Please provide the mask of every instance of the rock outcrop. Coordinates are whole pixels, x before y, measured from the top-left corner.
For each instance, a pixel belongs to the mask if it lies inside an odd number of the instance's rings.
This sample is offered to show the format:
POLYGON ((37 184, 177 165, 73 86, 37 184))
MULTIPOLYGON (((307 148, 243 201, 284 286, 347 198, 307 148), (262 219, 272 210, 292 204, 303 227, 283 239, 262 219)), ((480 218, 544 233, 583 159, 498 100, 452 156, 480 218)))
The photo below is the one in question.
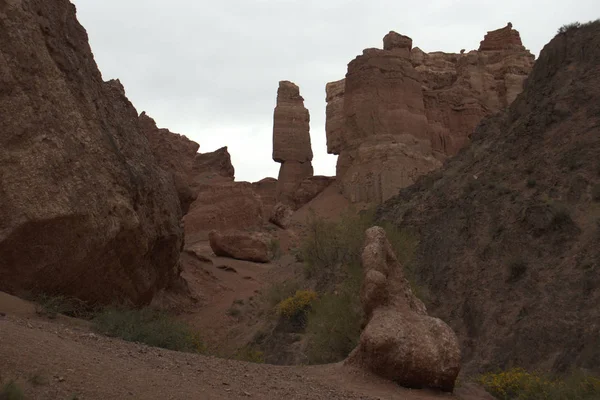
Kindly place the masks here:
POLYGON ((293 196, 295 208, 298 209, 307 204, 323 191, 335 181, 336 178, 324 176, 313 176, 302 180, 297 187, 293 196))
POLYGON ((298 86, 288 81, 280 81, 277 96, 277 104, 274 111, 273 142, 273 160, 281 164, 278 180, 278 201, 293 203, 293 196, 294 192, 301 181, 313 175, 312 159, 313 155, 311 145, 309 129, 310 118, 308 110, 304 106, 304 100, 300 94, 298 86))
POLYGON ((272 209, 277 203, 277 187, 278 181, 274 178, 265 178, 261 180, 252 183, 252 187, 257 194, 260 198, 262 203, 263 215, 267 221, 270 217, 272 209))
POLYGON ((246 229, 258 227, 264 222, 263 211, 263 205, 260 198, 254 190, 251 183, 246 182, 224 182, 201 185, 196 199, 191 205, 188 213, 184 218, 184 223, 186 239, 186 243, 191 243, 201 240, 207 240, 210 230, 246 229))
POLYGON ((273 208, 270 215, 269 221, 283 229, 287 229, 290 224, 292 217, 294 213, 293 209, 287 205, 282 203, 277 203, 273 208))
POLYGON ((460 351, 457 337, 450 327, 440 320, 427 315, 426 307, 413 293, 382 227, 374 227, 367 230, 365 244, 362 255, 362 262, 365 276, 361 289, 361 301, 365 314, 366 326, 361 335, 358 346, 349 356, 345 363, 359 366, 406 387, 416 388, 429 387, 449 391, 453 390, 455 381, 460 370, 460 351))
POLYGON ((272 238, 265 233, 234 230, 220 231, 211 231, 209 234, 210 247, 217 256, 233 258, 242 260, 266 263, 270 261, 273 256, 270 245, 272 238))
POLYGON ((399 189, 413 183, 417 177, 439 167, 444 159, 455 154, 469 142, 469 137, 481 119, 508 106, 522 90, 523 83, 533 65, 534 57, 522 46, 518 32, 510 26, 497 31, 489 32, 479 51, 457 54, 436 52, 427 54, 417 48, 412 49, 412 39, 391 31, 384 38, 384 49, 367 49, 349 64, 345 80, 329 83, 326 88, 328 103, 326 125, 328 152, 339 155, 336 176, 346 197, 354 202, 382 202, 397 193, 399 189))
POLYGON ((235 171, 231 163, 231 159, 226 147, 207 153, 198 153, 199 145, 185 136, 171 132, 167 129, 158 128, 155 121, 144 112, 139 117, 140 124, 150 144, 151 149, 161 168, 170 173, 174 180, 184 215, 188 210, 190 205, 196 198, 201 186, 206 184, 233 181, 235 171))
POLYGON ((379 218, 420 234, 413 261, 415 278, 430 293, 429 312, 447 322, 456 331, 461 343, 465 374, 475 374, 495 368, 517 365, 527 369, 565 372, 581 368, 600 374, 600 273, 600 227, 598 220, 600 175, 600 21, 561 33, 543 48, 525 84, 525 89, 506 111, 484 119, 475 130, 470 145, 446 163, 442 170, 425 176, 380 207, 379 218))
POLYGON ((182 243, 181 210, 173 179, 158 166, 138 121, 138 113, 126 97, 123 86, 117 81, 103 82, 89 46, 86 32, 76 19, 75 7, 67 0, 0 1, 0 261, 0 290, 18 294, 23 291, 74 296, 91 302, 108 303, 127 301, 137 304, 148 304, 155 293, 179 279, 178 260, 182 243))

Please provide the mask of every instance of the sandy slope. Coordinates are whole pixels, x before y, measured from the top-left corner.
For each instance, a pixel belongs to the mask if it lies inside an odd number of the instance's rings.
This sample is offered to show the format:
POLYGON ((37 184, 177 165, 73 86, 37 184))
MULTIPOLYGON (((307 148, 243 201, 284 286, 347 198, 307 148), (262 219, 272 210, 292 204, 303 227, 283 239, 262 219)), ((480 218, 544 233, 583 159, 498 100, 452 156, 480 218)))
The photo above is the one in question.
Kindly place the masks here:
POLYGON ((91 332, 84 324, 65 318, 50 321, 36 317, 30 304, 0 293, 0 312, 5 313, 0 319, 0 372, 2 380, 17 379, 29 399, 69 399, 76 395, 80 399, 230 399, 246 398, 271 399, 425 399, 456 398, 451 395, 404 389, 339 365, 307 367, 280 367, 239 362, 159 349, 99 336, 91 332), (29 381, 33 375, 43 378, 44 383, 36 385, 29 381))

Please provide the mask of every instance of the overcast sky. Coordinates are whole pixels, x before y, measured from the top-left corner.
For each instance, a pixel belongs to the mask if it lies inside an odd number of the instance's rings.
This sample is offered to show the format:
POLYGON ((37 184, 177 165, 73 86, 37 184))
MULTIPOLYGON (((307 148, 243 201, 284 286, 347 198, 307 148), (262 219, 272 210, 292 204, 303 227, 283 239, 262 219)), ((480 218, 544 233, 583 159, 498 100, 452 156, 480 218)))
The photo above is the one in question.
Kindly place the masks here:
POLYGON ((268 176, 277 177, 279 165, 272 160, 272 120, 279 80, 289 80, 298 84, 311 116, 311 129, 315 174, 335 175, 336 156, 326 154, 325 121, 325 84, 343 78, 349 61, 370 47, 382 48, 382 37, 391 30, 410 36, 414 46, 426 51, 456 52, 477 49, 486 31, 504 27, 509 20, 521 34, 524 45, 536 55, 563 24, 578 21, 584 22, 600 17, 600 0, 555 1, 551 0, 428 0, 424 1, 384 0, 169 0, 73 0, 77 7, 79 20, 87 30, 94 55, 105 80, 119 77, 138 112, 146 111, 160 126, 185 135, 200 144, 200 152, 212 151, 227 145, 236 171, 236 180, 256 181, 268 176))

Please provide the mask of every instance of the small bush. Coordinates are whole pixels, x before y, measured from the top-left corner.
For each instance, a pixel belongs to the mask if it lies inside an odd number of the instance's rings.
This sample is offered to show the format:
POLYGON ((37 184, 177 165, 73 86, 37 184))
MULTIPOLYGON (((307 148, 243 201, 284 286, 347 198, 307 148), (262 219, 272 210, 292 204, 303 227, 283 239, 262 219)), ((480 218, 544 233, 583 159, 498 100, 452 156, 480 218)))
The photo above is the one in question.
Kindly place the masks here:
POLYGON ((500 400, 536 400, 540 399, 547 400, 591 400, 598 399, 600 395, 600 379, 594 377, 578 374, 574 374, 564 379, 556 379, 537 372, 528 372, 523 369, 517 368, 506 371, 497 373, 489 373, 482 376, 478 379, 479 383, 486 388, 487 391, 500 400))
POLYGON ((233 358, 236 360, 249 362, 256 363, 265 363, 264 353, 262 351, 258 350, 252 346, 247 345, 238 350, 235 354, 233 358))
POLYGON ((138 309, 108 308, 96 316, 93 321, 93 327, 99 333, 114 337, 118 337, 127 341, 144 343, 151 346, 180 351, 193 352, 204 352, 204 346, 198 333, 194 332, 186 325, 173 319, 163 312, 148 308, 138 309))
POLYGON ((564 205, 552 204, 552 218, 550 223, 550 227, 556 230, 559 230, 569 225, 574 224, 569 211, 564 205))
POLYGON ((577 22, 573 22, 573 23, 563 25, 558 29, 557 34, 564 34, 568 32, 568 31, 575 30, 581 27, 581 23, 577 22))
POLYGON ((91 319, 94 315, 95 311, 88 305, 84 302, 78 299, 61 295, 55 296, 51 296, 46 294, 42 294, 33 298, 36 303, 36 313, 40 315, 45 316, 51 319, 55 318, 60 314, 76 318, 91 319))
POLYGON ((284 300, 278 304, 276 308, 279 315, 289 319, 295 319, 302 318, 307 311, 309 311, 313 303, 318 297, 317 293, 311 290, 300 290, 295 293, 295 295, 284 300))
POLYGON ((14 381, 10 381, 3 385, 0 389, 0 400, 24 400, 24 393, 20 387, 14 381))
POLYGON ((281 249, 279 240, 275 239, 272 239, 269 243, 269 250, 273 256, 273 259, 276 260, 280 258, 281 256, 281 249))
POLYGON ((232 317, 236 317, 240 316, 242 312, 241 311, 240 309, 234 306, 231 306, 227 311, 227 315, 231 316, 232 317))
POLYGON ((287 298, 293 296, 300 287, 299 282, 295 280, 290 280, 272 285, 266 292, 263 296, 264 300, 270 307, 274 307, 287 298))
POLYGON ((314 304, 312 311, 308 314, 307 327, 308 339, 307 356, 310 364, 334 363, 345 359, 356 346, 360 337, 363 314, 359 296, 357 295, 361 280, 355 276, 346 282, 338 293, 330 293, 323 295, 319 301, 314 304))
POLYGON ((528 179, 527 182, 527 186, 528 188, 532 188, 536 186, 536 180, 534 179, 528 179))

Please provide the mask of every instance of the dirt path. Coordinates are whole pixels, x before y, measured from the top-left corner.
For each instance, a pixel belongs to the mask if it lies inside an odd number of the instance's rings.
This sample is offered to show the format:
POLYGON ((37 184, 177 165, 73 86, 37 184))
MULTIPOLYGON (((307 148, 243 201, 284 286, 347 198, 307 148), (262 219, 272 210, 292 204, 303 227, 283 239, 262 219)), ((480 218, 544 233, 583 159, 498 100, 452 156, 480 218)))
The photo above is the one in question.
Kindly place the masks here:
POLYGON ((451 399, 456 397, 450 395, 408 390, 339 365, 307 367, 282 367, 247 363, 159 349, 96 335, 80 323, 74 324, 67 318, 51 321, 27 315, 33 310, 26 303, 20 308, 8 305, 0 297, 0 312, 7 314, 0 317, 0 374, 3 382, 14 378, 25 391, 27 399, 96 399, 303 399, 395 399, 418 400, 451 399))

